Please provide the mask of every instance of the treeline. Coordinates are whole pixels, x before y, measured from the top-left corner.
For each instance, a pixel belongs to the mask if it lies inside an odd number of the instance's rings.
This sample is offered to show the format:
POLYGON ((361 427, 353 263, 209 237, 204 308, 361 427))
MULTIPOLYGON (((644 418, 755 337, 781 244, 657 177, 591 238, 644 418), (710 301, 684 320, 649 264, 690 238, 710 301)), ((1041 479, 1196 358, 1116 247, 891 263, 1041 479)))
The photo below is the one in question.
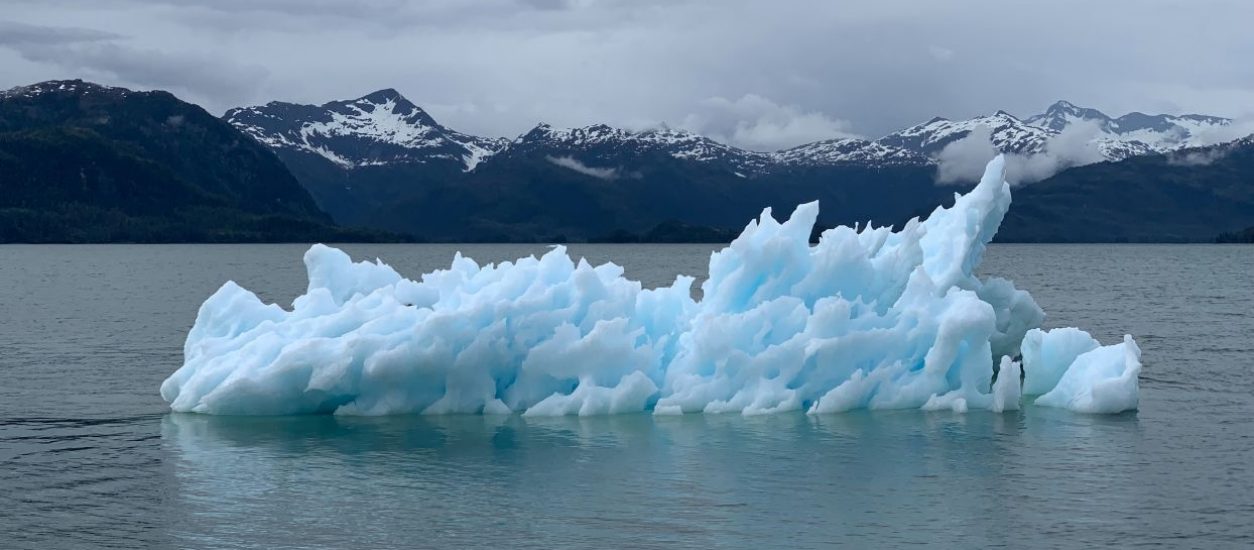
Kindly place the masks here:
POLYGON ((274 242, 412 242, 413 238, 386 232, 340 227, 308 220, 279 215, 259 215, 243 213, 227 208, 197 208, 181 211, 173 217, 133 216, 116 209, 84 204, 68 204, 51 209, 0 208, 0 243, 249 243, 274 242))
POLYGON ((1235 232, 1226 232, 1219 235, 1215 240, 1216 243, 1240 243, 1247 244, 1254 243, 1254 227, 1250 227, 1241 231, 1235 232))

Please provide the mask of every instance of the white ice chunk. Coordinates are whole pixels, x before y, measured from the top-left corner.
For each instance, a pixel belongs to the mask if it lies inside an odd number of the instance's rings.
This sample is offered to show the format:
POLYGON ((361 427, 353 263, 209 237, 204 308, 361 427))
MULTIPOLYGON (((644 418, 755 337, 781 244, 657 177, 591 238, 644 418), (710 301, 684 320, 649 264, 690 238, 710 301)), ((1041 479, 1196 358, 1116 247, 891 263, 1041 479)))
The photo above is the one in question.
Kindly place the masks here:
POLYGON ((1077 328, 1060 328, 1047 331, 1034 329, 1027 332, 1021 345, 1024 369, 1023 393, 1027 395, 1043 395, 1053 389, 1073 362, 1080 355, 1098 348, 1100 344, 1087 333, 1077 328))
POLYGON ((1049 392, 1041 396, 1034 402, 1038 405, 1070 409, 1077 412, 1110 414, 1137 409, 1139 402, 1138 376, 1142 366, 1140 360, 1140 349, 1130 335, 1125 335, 1123 343, 1097 348, 1079 355, 1068 367, 1056 386, 1049 392))
POLYGON ((1001 362, 997 377, 993 385, 992 394, 992 403, 989 409, 995 412, 1000 412, 1019 409, 1021 394, 1020 376, 1021 372, 1020 364, 1011 360, 1010 357, 1003 356, 1001 362))

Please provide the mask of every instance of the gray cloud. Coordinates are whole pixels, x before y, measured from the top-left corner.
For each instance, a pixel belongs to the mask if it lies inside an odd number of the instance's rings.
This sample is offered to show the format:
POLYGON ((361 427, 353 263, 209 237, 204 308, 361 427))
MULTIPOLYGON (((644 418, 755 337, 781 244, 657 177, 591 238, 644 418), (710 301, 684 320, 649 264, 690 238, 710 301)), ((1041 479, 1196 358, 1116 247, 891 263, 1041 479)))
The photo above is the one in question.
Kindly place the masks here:
POLYGON ((1171 154, 1168 158, 1168 163, 1172 165, 1181 166, 1203 166, 1208 165, 1227 156, 1229 152, 1224 148, 1216 148, 1212 149, 1183 151, 1171 154))
POLYGON ((192 100, 234 99, 241 100, 251 97, 266 74, 265 69, 258 66, 236 65, 224 60, 198 53, 136 48, 127 44, 124 36, 114 33, 74 27, 51 27, 0 21, 0 47, 9 48, 25 60, 38 64, 55 67, 68 75, 139 88, 170 90, 192 100))
POLYGON ((1232 120, 1228 125, 1204 129, 1198 133, 1196 142, 1201 145, 1212 145, 1231 141, 1249 136, 1254 134, 1254 116, 1246 116, 1232 120))
POLYGON ((87 28, 65 27, 50 27, 24 24, 12 21, 0 20, 0 46, 19 47, 58 46, 68 44, 91 43, 111 41, 122 37, 113 33, 87 28))
POLYGON ((0 40, 0 88, 49 78, 82 75, 116 85, 167 86, 218 113, 236 105, 279 99, 312 103, 357 96, 382 87, 395 87, 452 127, 481 134, 515 136, 542 120, 560 127, 602 122, 635 128, 666 122, 707 128, 744 147, 763 148, 838 132, 875 136, 936 116, 963 118, 1000 109, 1027 115, 1063 98, 1110 112, 1200 112, 1225 116, 1254 115, 1254 42, 1247 30, 1254 4, 1240 0, 1120 0, 1006 4, 997 0, 910 1, 596 0, 366 0, 6 0, 4 17, 22 25, 60 30, 49 38, 24 30, 25 49, 14 57, 17 39, 0 40), (61 51, 41 55, 29 46, 33 40, 48 40, 61 51), (770 108, 748 109, 745 98, 759 98, 770 108))
POLYGON ((532 6, 539 9, 552 10, 566 9, 572 6, 568 0, 521 0, 523 4, 532 6))
POLYGON ((942 184, 965 183, 977 180, 983 172, 985 165, 999 153, 991 140, 992 132, 989 127, 981 125, 972 130, 968 135, 945 146, 936 158, 938 164, 937 181, 942 184))
POLYGON ((738 99, 732 100, 720 97, 709 98, 700 102, 697 111, 686 116, 679 125, 684 128, 724 142, 734 143, 752 150, 772 151, 820 140, 841 137, 852 137, 848 121, 838 120, 819 112, 805 111, 795 105, 780 105, 766 98, 753 94, 748 94, 738 99))

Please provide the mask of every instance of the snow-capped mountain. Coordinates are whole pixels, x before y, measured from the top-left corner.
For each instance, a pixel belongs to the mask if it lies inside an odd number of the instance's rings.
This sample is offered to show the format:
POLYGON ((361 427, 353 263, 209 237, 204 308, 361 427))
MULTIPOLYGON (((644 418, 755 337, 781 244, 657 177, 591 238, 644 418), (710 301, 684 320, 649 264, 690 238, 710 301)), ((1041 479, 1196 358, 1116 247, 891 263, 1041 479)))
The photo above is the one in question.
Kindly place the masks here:
POLYGON ((1192 114, 1180 115, 1151 115, 1135 112, 1114 118, 1095 109, 1080 107, 1066 101, 1058 101, 1041 114, 1028 117, 1024 122, 1059 133, 1082 124, 1088 125, 1094 133, 1092 140, 1104 157, 1110 160, 1118 160, 1151 153, 1164 153, 1212 143, 1211 134, 1231 124, 1231 120, 1226 118, 1192 114))
POLYGON ((665 127, 636 131, 621 129, 602 124, 570 129, 557 129, 542 123, 511 142, 504 150, 508 153, 541 153, 551 156, 575 155, 581 160, 615 164, 644 160, 657 155, 694 163, 723 165, 742 175, 760 171, 771 165, 771 155, 736 148, 688 131, 665 127))
POLYGON ((1232 121, 1226 118, 1193 114, 1181 115, 1147 115, 1136 111, 1114 119, 1095 109, 1078 107, 1066 101, 1059 101, 1049 107, 1045 113, 1026 118, 1026 123, 1056 131, 1061 131, 1079 122, 1093 123, 1099 128, 1105 139, 1145 144, 1151 151, 1163 152, 1181 148, 1201 145, 1206 133, 1228 126, 1232 121))
POLYGON ((1033 125, 1058 132, 1079 121, 1111 121, 1110 117, 1095 109, 1076 106, 1065 100, 1061 100, 1048 107, 1044 113, 1027 117, 1026 122, 1033 125))
POLYGON ((439 124, 427 113, 394 90, 384 89, 353 100, 330 102, 319 106, 272 102, 265 105, 232 109, 223 116, 226 121, 272 148, 304 151, 321 156, 343 168, 403 163, 459 162, 467 172, 503 147, 505 140, 471 136, 454 131, 439 124))
POLYGON ((1093 143, 1105 159, 1116 160, 1152 153, 1162 153, 1208 143, 1207 134, 1230 124, 1231 119, 1200 115, 1147 115, 1134 112, 1114 119, 1095 109, 1079 107, 1066 101, 1059 101, 1049 107, 1044 113, 1021 119, 1004 111, 959 121, 935 118, 925 123, 892 133, 876 141, 882 144, 899 147, 930 157, 935 157, 948 145, 968 136, 982 126, 989 131, 991 144, 1000 152, 1028 155, 1044 152, 1050 142, 1070 129, 1078 133, 1079 139, 1093 143))
POLYGON ((991 115, 979 116, 967 120, 953 121, 938 117, 923 123, 892 133, 877 140, 880 144, 902 148, 928 157, 935 156, 946 146, 967 136, 982 126, 991 132, 991 143, 1000 151, 1007 153, 1029 154, 1041 151, 1046 143, 1057 132, 1031 125, 1004 111, 999 111, 991 115))

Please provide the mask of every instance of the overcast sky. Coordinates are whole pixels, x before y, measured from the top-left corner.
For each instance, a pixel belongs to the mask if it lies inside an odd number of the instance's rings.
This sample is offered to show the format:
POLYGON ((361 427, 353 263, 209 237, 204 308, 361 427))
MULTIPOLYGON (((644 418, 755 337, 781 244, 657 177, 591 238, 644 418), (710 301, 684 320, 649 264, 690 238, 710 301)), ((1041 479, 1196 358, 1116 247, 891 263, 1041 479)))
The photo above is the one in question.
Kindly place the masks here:
POLYGON ((279 100, 309 103, 356 97, 392 86, 453 129, 486 135, 515 137, 542 120, 559 127, 602 123, 639 128, 662 122, 699 131, 748 148, 765 150, 843 135, 876 136, 938 115, 956 119, 1003 109, 1025 117, 1062 98, 1115 115, 1131 111, 1249 116, 1254 112, 1254 2, 1246 0, 1133 0, 1021 2, 1001 0, 834 1, 660 0, 371 0, 5 0, 0 15, 0 89, 55 78, 77 78, 142 89, 166 89, 219 115, 229 107, 279 100))

